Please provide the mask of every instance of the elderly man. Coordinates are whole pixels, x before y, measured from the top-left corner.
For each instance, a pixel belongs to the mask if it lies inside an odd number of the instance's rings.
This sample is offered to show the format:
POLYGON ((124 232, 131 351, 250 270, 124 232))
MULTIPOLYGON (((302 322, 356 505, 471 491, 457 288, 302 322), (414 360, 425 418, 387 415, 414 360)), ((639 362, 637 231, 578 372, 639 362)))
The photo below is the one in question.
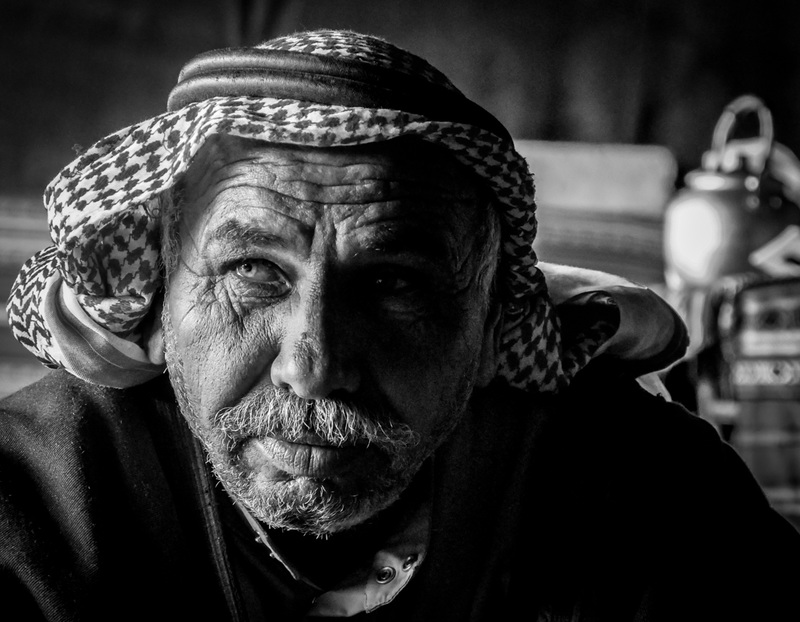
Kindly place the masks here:
POLYGON ((794 612, 798 535, 770 508, 749 472, 709 425, 644 386, 646 374, 674 362, 686 347, 685 330, 668 307, 649 291, 605 274, 538 264, 531 245, 535 230, 532 178, 505 129, 426 62, 383 41, 351 32, 319 31, 279 38, 255 48, 219 50, 199 56, 184 68, 164 114, 100 140, 57 176, 45 194, 54 244, 25 264, 8 304, 14 334, 44 362, 60 369, 1 403, 2 457, 0 464, 0 578, 5 608, 23 620, 286 620, 363 615, 378 620, 644 620, 772 619, 771 614, 794 612))

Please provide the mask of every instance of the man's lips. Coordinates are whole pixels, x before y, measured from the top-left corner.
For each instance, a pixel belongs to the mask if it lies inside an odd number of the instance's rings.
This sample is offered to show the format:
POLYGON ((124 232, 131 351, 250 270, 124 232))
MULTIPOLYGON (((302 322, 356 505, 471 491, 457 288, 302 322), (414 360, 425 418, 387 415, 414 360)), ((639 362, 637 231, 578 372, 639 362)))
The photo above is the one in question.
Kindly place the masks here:
POLYGON ((324 442, 320 437, 310 435, 294 442, 272 437, 250 438, 243 445, 242 456, 250 468, 261 473, 277 470, 295 477, 326 478, 344 475, 366 456, 366 448, 362 446, 333 446, 324 442))

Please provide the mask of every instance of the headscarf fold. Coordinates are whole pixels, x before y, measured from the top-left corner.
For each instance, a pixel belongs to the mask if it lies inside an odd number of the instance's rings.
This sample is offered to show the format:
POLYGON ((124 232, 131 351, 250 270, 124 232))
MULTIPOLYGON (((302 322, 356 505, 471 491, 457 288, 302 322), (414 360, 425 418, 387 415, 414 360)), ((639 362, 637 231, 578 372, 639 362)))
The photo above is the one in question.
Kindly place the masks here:
POLYGON ((170 111, 121 130, 94 144, 58 174, 48 186, 44 198, 53 245, 27 261, 14 285, 7 308, 12 334, 45 364, 62 367, 91 382, 116 387, 134 386, 163 371, 163 358, 147 330, 163 287, 158 197, 174 187, 208 137, 221 134, 274 143, 322 147, 345 147, 408 137, 439 145, 475 174, 488 189, 501 220, 502 256, 498 283, 504 314, 498 375, 513 386, 531 391, 550 392, 561 390, 617 328, 605 315, 568 342, 560 334, 558 319, 533 249, 536 226, 533 180, 526 162, 499 121, 470 101, 426 61, 377 38, 344 31, 318 31, 282 37, 255 48, 213 51, 189 62, 170 98, 170 111))

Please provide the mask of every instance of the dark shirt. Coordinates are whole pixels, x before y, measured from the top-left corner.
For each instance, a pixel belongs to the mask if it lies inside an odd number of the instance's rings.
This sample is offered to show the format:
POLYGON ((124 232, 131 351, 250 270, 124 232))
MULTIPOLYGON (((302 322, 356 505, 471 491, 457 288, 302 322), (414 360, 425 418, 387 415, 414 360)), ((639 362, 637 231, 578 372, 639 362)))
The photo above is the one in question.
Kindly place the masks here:
MULTIPOLYGON (((428 553, 413 578, 392 602, 365 616, 370 620, 516 620, 520 611, 533 620, 667 620, 800 619, 799 582, 800 535, 770 507, 742 461, 709 424, 688 412, 595 365, 577 377, 569 391, 558 397, 533 397, 497 385, 475 393, 471 412, 427 467, 433 486, 428 553)), ((288 576, 229 514, 201 451, 176 409, 166 376, 132 389, 114 390, 90 385, 57 371, 0 403, 0 587, 6 611, 19 611, 19 620, 247 620, 250 613, 268 608, 273 620, 301 619, 318 592, 288 576)))

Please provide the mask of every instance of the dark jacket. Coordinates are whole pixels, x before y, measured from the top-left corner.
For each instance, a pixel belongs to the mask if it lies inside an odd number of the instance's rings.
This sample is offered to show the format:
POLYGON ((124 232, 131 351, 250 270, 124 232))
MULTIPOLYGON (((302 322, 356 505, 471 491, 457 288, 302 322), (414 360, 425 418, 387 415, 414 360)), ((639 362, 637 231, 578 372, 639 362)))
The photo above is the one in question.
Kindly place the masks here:
MULTIPOLYGON (((433 530, 427 560, 395 601, 367 615, 367 620, 495 620, 512 619, 590 621, 753 620, 800 619, 800 535, 771 509, 744 464, 707 423, 674 404, 642 391, 634 382, 609 377, 598 368, 581 373, 565 396, 537 399, 497 386, 478 392, 472 413, 434 458, 433 530)), ((200 450, 176 410, 167 376, 129 390, 113 390, 89 385, 64 373, 56 372, 0 402, 0 588, 4 612, 20 612, 16 620, 229 620, 247 619, 219 514, 219 496, 200 450)), ((275 593, 274 620, 292 619, 310 596, 280 576, 267 588, 275 593)))

